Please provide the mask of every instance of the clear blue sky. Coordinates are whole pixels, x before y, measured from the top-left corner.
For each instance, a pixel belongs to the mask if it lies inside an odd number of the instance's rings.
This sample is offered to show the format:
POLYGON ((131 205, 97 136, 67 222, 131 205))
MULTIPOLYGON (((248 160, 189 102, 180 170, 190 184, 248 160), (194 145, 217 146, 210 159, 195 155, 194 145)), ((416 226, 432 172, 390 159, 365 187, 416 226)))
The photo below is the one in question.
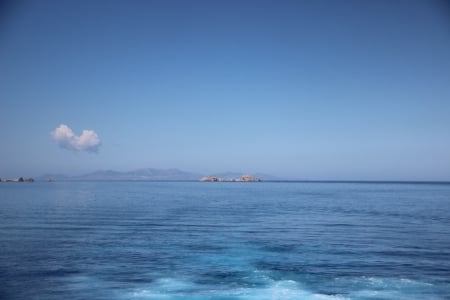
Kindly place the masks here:
POLYGON ((119 1, 40 1, 18 1, 0 6, 0 176, 35 176, 47 173, 79 174, 100 169, 128 170, 145 167, 181 169, 205 174, 224 171, 263 172, 282 177, 302 179, 421 180, 450 180, 450 6, 444 1, 119 1), (79 136, 84 129, 94 131, 102 142, 97 152, 61 148, 49 134, 61 124, 65 124, 79 136))

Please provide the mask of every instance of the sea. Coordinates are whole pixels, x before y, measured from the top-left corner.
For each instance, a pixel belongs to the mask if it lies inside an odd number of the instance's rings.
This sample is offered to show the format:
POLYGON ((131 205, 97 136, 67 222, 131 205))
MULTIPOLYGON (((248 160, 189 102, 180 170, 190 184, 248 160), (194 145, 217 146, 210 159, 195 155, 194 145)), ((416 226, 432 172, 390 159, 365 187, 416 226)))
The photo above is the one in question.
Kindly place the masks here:
POLYGON ((121 299, 218 299, 222 300, 247 299, 375 300, 379 299, 414 300, 450 299, 450 183, 322 182, 172 182, 104 181, 68 182, 0 183, 0 299, 106 299, 110 300, 121 299))

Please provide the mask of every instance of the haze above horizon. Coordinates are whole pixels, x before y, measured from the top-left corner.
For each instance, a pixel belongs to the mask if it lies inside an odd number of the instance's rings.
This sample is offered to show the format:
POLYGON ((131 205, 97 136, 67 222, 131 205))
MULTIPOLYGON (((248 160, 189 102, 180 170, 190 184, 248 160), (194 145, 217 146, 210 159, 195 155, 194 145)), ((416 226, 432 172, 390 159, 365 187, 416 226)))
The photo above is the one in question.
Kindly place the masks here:
POLYGON ((47 173, 82 174, 101 169, 124 171, 148 167, 162 169, 176 168, 202 174, 230 171, 270 174, 281 178, 323 180, 415 180, 450 181, 450 5, 442 1, 81 1, 20 1, 0 4, 0 155, 0 177, 36 176, 47 173))

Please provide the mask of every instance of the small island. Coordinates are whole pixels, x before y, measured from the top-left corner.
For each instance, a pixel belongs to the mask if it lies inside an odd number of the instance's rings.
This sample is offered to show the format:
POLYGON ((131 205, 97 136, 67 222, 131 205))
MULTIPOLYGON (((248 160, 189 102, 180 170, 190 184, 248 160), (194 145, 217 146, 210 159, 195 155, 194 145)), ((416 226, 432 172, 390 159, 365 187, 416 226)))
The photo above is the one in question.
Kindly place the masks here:
POLYGON ((12 178, 7 179, 3 178, 4 179, 0 178, 0 182, 34 182, 34 179, 32 178, 28 178, 21 177, 17 178, 14 178, 10 179, 12 178))
POLYGON ((260 182, 261 180, 262 179, 249 175, 244 175, 236 179, 232 178, 230 179, 226 179, 214 176, 206 176, 200 179, 200 181, 205 182, 260 182))

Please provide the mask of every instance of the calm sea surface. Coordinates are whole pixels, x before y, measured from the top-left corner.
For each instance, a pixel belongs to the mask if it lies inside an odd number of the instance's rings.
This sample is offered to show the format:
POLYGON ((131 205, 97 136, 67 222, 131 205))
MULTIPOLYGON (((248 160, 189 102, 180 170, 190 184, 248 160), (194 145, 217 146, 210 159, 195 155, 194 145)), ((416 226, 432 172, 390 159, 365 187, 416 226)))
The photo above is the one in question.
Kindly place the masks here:
POLYGON ((279 299, 450 299, 450 184, 322 183, 269 183, 131 182, 37 182, 33 183, 0 183, 0 299, 279 299))

